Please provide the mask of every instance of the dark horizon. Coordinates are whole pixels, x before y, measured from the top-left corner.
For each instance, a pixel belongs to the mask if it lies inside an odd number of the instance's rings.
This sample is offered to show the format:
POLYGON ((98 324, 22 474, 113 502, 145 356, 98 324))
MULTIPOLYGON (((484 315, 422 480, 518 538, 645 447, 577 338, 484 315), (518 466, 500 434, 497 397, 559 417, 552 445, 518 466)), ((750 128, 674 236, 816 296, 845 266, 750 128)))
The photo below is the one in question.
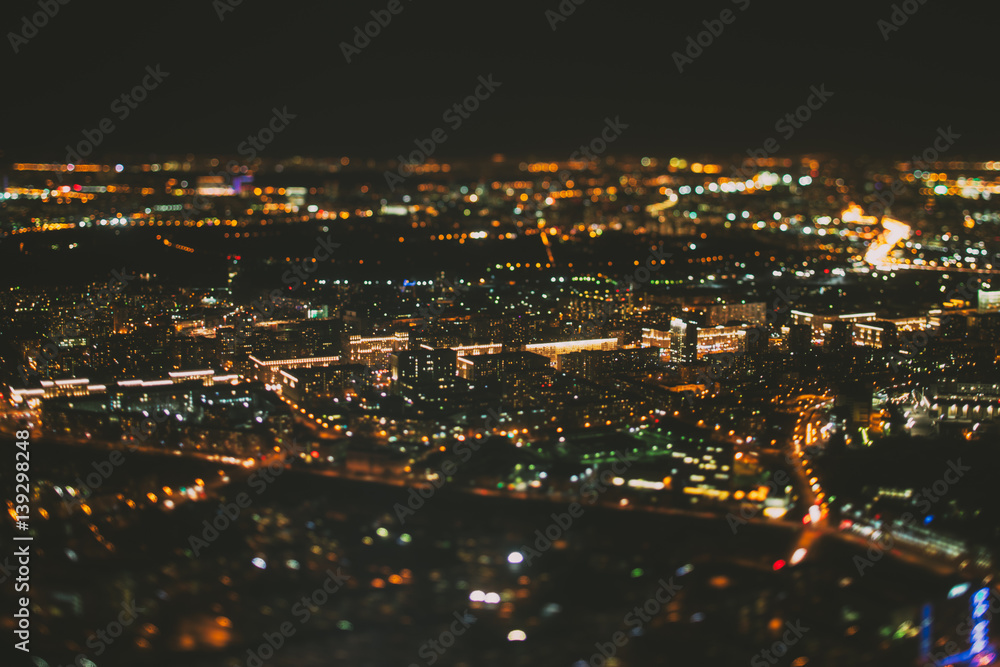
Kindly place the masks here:
MULTIPOLYGON (((393 158, 442 126, 448 133, 437 154, 450 158, 537 154, 555 160, 596 135, 608 116, 629 125, 608 153, 665 156, 684 153, 743 154, 774 136, 782 154, 816 153, 908 155, 927 147, 941 126, 961 134, 954 152, 985 157, 1000 150, 1000 132, 989 122, 992 98, 978 62, 988 62, 996 9, 913 2, 916 11, 894 30, 885 27, 900 3, 843 3, 820 7, 743 0, 667 7, 644 2, 623 12, 596 0, 573 5, 573 13, 556 22, 559 1, 506 3, 501 10, 442 1, 430 7, 400 0, 399 11, 348 63, 342 45, 389 3, 375 2, 344 9, 283 4, 281 10, 244 3, 222 13, 222 0, 169 6, 110 3, 99 16, 70 1, 26 42, 7 33, 8 69, 19 72, 20 104, 8 112, 9 132, 0 146, 3 161, 58 160, 106 117, 115 123, 94 155, 117 153, 233 154, 246 136, 266 124, 276 107, 296 116, 262 154, 393 158), (441 115, 491 73, 501 85, 456 131, 449 130, 441 115), (806 102, 814 85, 834 94, 787 140, 774 128, 781 118, 806 102), (143 81, 147 65, 168 74, 123 120, 121 103, 112 111, 114 100, 143 81), (731 19, 692 62, 676 63, 675 56, 726 12, 731 19), (82 47, 81 33, 95 46, 82 47)), ((39 11, 37 1, 19 1, 9 10, 8 31, 24 32, 23 17, 39 11)))

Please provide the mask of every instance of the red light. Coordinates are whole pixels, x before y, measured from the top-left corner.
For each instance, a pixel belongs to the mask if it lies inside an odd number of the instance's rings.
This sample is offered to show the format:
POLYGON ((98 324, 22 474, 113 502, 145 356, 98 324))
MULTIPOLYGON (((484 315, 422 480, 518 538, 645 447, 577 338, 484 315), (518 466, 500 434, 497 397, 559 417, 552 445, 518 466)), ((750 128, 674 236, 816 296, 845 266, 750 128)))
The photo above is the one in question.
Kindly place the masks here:
POLYGON ((318 458, 319 456, 319 455, 318 451, 315 451, 315 450, 311 452, 311 456, 314 458, 318 458))
POLYGON ((237 255, 236 257, 235 255, 235 259, 238 261, 241 260, 241 256, 237 255))
POLYGON ((774 562, 773 569, 775 571, 777 571, 785 567, 787 561, 783 560, 780 559, 774 562))
POLYGON ((811 520, 811 518, 809 515, 805 515, 802 520, 803 524, 809 524, 811 520))

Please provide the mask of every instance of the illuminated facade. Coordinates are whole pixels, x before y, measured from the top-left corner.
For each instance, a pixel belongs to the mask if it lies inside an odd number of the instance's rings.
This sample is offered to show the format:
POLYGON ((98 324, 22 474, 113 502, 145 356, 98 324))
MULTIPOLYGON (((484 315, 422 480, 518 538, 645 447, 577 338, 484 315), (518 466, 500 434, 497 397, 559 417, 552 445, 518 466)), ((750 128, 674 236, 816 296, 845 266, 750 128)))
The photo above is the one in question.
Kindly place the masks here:
POLYGON ((829 332, 836 321, 851 323, 875 321, 876 317, 876 313, 872 312, 837 315, 818 315, 802 311, 792 310, 790 312, 792 324, 802 324, 807 325, 818 331, 829 332))
POLYGON ((320 399, 340 397, 345 389, 350 385, 365 387, 371 384, 370 372, 364 364, 345 364, 339 365, 312 367, 299 367, 290 371, 278 370, 281 394, 298 403, 302 403, 309 399, 320 399))
POLYGON ((365 337, 354 335, 347 337, 343 346, 344 355, 349 363, 362 363, 378 370, 388 370, 390 363, 390 356, 394 353, 406 350, 408 346, 408 334, 404 332, 398 332, 391 336, 373 337, 365 337))
POLYGON ((723 353, 740 353, 744 348, 747 330, 743 327, 726 327, 719 326, 711 328, 699 329, 697 333, 697 357, 700 359, 707 355, 723 353))
POLYGON ((439 389, 449 389, 454 387, 456 376, 456 367, 458 354, 454 349, 422 349, 397 353, 390 355, 390 364, 392 380, 407 388, 424 387, 433 387, 439 389))
POLYGON ((669 350, 670 333, 669 331, 647 328, 642 329, 642 347, 657 347, 663 350, 669 350))
POLYGON ((927 393, 932 415, 941 421, 966 422, 975 423, 996 421, 1000 416, 1000 384, 983 384, 950 382, 932 386, 927 393))
POLYGON ((1000 312, 1000 291, 988 291, 980 289, 978 293, 978 312, 983 313, 1000 312))
POLYGON ((705 324, 710 327, 721 326, 735 320, 755 324, 765 324, 766 304, 762 302, 731 304, 721 304, 705 307, 705 324))
POLYGON ((293 359, 275 359, 263 360, 251 355, 249 359, 251 363, 250 374, 253 379, 268 384, 279 384, 279 372, 283 369, 287 370, 329 366, 341 363, 339 356, 301 358, 293 359))
POLYGON ((525 351, 548 357, 552 366, 557 366, 559 355, 588 350, 614 350, 620 348, 619 339, 615 338, 597 339, 530 344, 524 346, 525 351))
POLYGON ((639 348, 605 351, 597 350, 589 350, 565 354, 558 357, 557 370, 578 375, 587 379, 594 380, 613 373, 627 373, 631 374, 648 372, 655 368, 659 355, 659 349, 654 347, 643 347, 639 348))
POLYGON ((893 322, 880 321, 869 323, 855 323, 853 327, 853 341, 854 345, 884 349, 894 349, 898 347, 898 336, 896 326, 893 322))
POLYGON ((690 364, 698 360, 698 322, 677 318, 672 318, 670 336, 670 358, 672 363, 676 365, 690 364))
POLYGON ((170 372, 167 378, 151 380, 134 379, 117 381, 109 385, 92 383, 87 378, 74 378, 52 381, 44 380, 40 382, 42 388, 20 388, 8 387, 11 402, 17 404, 34 399, 45 399, 61 397, 81 397, 108 392, 108 387, 115 388, 154 387, 175 385, 194 380, 199 380, 203 386, 210 387, 218 383, 234 384, 239 382, 239 376, 234 374, 219 375, 213 370, 190 371, 170 372))

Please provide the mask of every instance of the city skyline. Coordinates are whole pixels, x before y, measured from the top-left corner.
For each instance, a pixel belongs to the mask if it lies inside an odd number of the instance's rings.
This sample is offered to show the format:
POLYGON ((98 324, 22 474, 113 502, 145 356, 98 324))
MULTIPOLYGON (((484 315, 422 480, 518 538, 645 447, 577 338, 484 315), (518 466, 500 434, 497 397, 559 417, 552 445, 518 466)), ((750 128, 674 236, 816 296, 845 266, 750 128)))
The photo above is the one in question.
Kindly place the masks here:
POLYGON ((6 508, 0 562, 0 629, 25 667, 325 667, 333 665, 634 667, 665 664, 749 667, 984 667, 999 664, 994 614, 1000 607, 1000 510, 993 493, 1000 455, 1000 145, 989 80, 996 7, 908 0, 814 4, 753 0, 615 5, 599 0, 513 1, 502 5, 384 0, 352 5, 261 4, 242 0, 86 5, 70 0, 20 0, 8 8, 4 47, 12 93, 0 145, 0 484, 6 508))

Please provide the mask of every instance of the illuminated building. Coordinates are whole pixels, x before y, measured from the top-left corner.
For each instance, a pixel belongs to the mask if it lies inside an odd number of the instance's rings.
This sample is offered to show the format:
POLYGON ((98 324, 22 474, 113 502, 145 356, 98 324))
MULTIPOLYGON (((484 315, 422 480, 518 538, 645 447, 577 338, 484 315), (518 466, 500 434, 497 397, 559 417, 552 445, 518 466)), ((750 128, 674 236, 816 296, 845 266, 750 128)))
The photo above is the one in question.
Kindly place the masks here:
POLYGON ((253 327, 249 318, 244 318, 231 325, 220 326, 216 330, 218 336, 221 341, 221 357, 225 368, 240 371, 246 371, 249 365, 247 359, 253 351, 252 338, 253 327))
POLYGON ((194 449, 256 455, 271 443, 278 431, 287 432, 290 422, 284 408, 259 386, 248 383, 238 384, 206 383, 207 376, 185 376, 156 381, 126 381, 107 386, 105 396, 59 397, 46 400, 41 407, 46 430, 57 433, 85 434, 89 437, 116 440, 122 438, 147 440, 146 445, 180 444, 194 449))
POLYGON ((1000 291, 989 291, 981 289, 978 292, 978 313, 1000 312, 1000 291))
POLYGON ((834 321, 831 324, 824 338, 824 347, 833 350, 845 350, 853 345, 853 326, 850 322, 844 321, 834 321))
POLYGON ((620 346, 618 338, 603 338, 597 339, 528 344, 523 347, 525 351, 547 357, 553 366, 557 366, 559 355, 588 350, 614 350, 620 346))
POLYGON ((670 357, 671 363, 678 366, 692 363, 698 360, 698 323, 692 320, 687 320, 679 318, 672 318, 671 322, 670 343, 670 357))
POLYGON ((169 386, 195 380, 208 387, 218 383, 231 384, 239 382, 239 376, 233 374, 219 375, 213 370, 188 371, 170 372, 167 378, 151 380, 133 379, 116 381, 107 385, 94 383, 85 378, 72 378, 53 381, 44 380, 40 382, 42 388, 16 388, 9 385, 10 400, 16 404, 34 399, 46 399, 60 397, 81 397, 107 393, 117 387, 150 387, 169 386))
POLYGON ((876 319, 876 313, 872 312, 837 315, 819 315, 797 310, 790 310, 791 324, 802 324, 810 326, 817 332, 826 332, 830 331, 834 323, 839 321, 852 323, 857 322, 868 322, 876 319))
POLYGON ((321 306, 316 306, 308 308, 306 312, 308 319, 324 319, 329 317, 329 310, 327 305, 323 305, 321 306))
POLYGON ((423 387, 442 389, 450 389, 455 386, 457 358, 458 354, 454 349, 423 349, 401 352, 390 355, 391 379, 408 389, 423 387))
POLYGON ((669 356, 670 342, 670 331, 648 328, 644 328, 642 331, 641 345, 644 347, 652 347, 659 348, 664 356, 669 356))
POLYGON ((409 335, 404 332, 398 332, 391 336, 371 337, 363 337, 355 334, 345 338, 343 352, 347 362, 354 363, 363 363, 378 370, 385 370, 389 369, 390 356, 394 353, 407 349, 409 335))
POLYGON ((710 432, 678 425, 670 426, 661 425, 646 432, 642 438, 670 455, 670 488, 686 495, 721 500, 728 498, 731 490, 735 457, 735 446, 726 440, 715 438, 710 432))
POLYGON ((552 371, 547 357, 530 352, 505 352, 505 353, 458 358, 458 376, 468 381, 469 389, 486 391, 500 396, 502 400, 516 406, 522 405, 528 396, 528 392, 546 382, 551 375, 552 371))
POLYGON ((891 350, 898 348, 898 335, 895 323, 884 321, 877 321, 870 323, 855 323, 853 327, 853 344, 863 346, 891 350))
POLYGON ((725 325, 731 321, 740 321, 755 324, 765 324, 766 305, 762 302, 752 302, 754 303, 730 304, 721 304, 711 305, 704 308, 706 326, 711 327, 725 325))
POLYGON ((505 375, 533 371, 549 367, 548 359, 542 355, 532 352, 506 352, 497 354, 481 355, 470 357, 461 357, 457 359, 459 377, 467 380, 474 385, 480 384, 491 379, 499 379, 505 375))
POLYGON ((279 374, 281 370, 309 368, 334 365, 340 363, 340 356, 335 356, 281 359, 262 359, 252 355, 249 358, 251 366, 249 375, 255 380, 269 384, 277 384, 279 380, 279 374))
MULTIPOLYGON (((485 344, 477 344, 450 346, 450 349, 455 351, 458 355, 467 357, 485 354, 497 354, 503 351, 503 345, 499 343, 489 343, 485 344)), ((422 347, 426 349, 434 349, 422 344, 422 347)))
POLYGON ((752 327, 747 329, 745 337, 747 357, 758 357, 768 352, 770 344, 770 335, 768 330, 763 327, 752 327))
POLYGON ((744 348, 747 331, 745 327, 729 327, 718 326, 710 328, 702 328, 697 330, 697 355, 699 359, 707 355, 723 353, 740 353, 744 348))
POLYGON ((371 373, 368 367, 363 364, 344 364, 313 367, 302 366, 288 370, 278 370, 281 395, 297 403, 302 403, 310 399, 327 399, 341 396, 348 386, 366 387, 371 385, 371 373))
POLYGON ((655 368, 659 355, 659 348, 651 347, 616 350, 588 350, 559 355, 557 369, 563 372, 575 374, 590 380, 597 380, 604 376, 616 373, 625 373, 629 374, 646 373, 655 368))
POLYGON ((928 329, 930 327, 927 316, 922 316, 918 317, 912 317, 886 320, 896 325, 897 332, 920 331, 928 329))
POLYGON ((996 421, 1000 415, 1000 384, 984 384, 949 382, 930 387, 926 397, 930 403, 931 413, 940 421, 946 421, 976 423, 996 421))
POLYGON ((795 353, 808 352, 812 347, 812 337, 813 331, 811 327, 803 324, 793 324, 788 327, 787 346, 790 352, 795 353))

